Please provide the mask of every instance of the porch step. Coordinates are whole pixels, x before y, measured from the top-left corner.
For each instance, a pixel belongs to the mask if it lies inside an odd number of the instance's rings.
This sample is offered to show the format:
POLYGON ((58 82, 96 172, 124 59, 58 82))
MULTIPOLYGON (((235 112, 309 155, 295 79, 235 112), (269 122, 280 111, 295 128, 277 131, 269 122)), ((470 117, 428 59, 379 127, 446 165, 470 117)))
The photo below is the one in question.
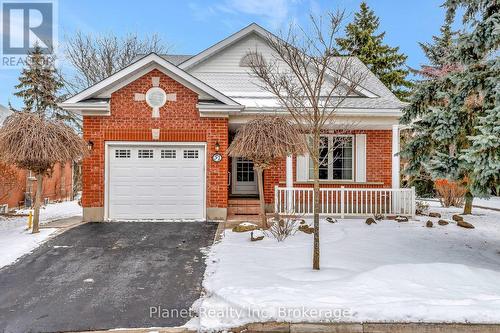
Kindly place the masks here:
POLYGON ((233 198, 228 200, 228 215, 258 215, 260 211, 260 203, 258 199, 237 199, 233 198))

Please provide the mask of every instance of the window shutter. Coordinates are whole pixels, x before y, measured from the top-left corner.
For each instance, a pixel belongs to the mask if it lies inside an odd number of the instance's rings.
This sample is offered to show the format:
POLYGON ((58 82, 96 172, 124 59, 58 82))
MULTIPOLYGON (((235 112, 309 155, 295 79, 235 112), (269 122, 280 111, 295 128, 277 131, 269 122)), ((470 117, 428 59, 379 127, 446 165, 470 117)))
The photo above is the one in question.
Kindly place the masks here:
POLYGON ((308 176, 309 170, 308 171, 309 158, 309 154, 304 154, 306 155, 297 155, 296 160, 296 175, 297 181, 306 181, 308 180, 308 176))
POLYGON ((356 167, 356 174, 355 182, 366 182, 366 134, 356 134, 355 146, 356 148, 356 161, 355 159, 356 167))

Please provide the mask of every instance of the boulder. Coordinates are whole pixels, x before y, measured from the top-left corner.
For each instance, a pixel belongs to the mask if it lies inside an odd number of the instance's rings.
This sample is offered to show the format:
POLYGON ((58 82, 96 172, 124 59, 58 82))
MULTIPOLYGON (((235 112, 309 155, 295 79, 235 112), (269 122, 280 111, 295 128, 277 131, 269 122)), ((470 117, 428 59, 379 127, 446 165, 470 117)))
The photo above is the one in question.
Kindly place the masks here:
POLYGON ((263 233, 259 230, 257 230, 253 231, 251 231, 251 241, 259 241, 264 239, 264 237, 263 233), (255 233, 255 235, 254 236, 254 231, 255 233))
POLYGON ((307 222, 303 219, 301 219, 299 223, 301 225, 307 224, 305 223, 307 222))
POLYGON ((409 221, 407 217, 405 216, 396 216, 395 219, 395 221, 400 222, 407 222, 409 221))
POLYGON ((456 214, 455 213, 452 217, 453 220, 457 222, 465 221, 464 220, 464 218, 460 215, 456 214))
POLYGON ((376 224, 376 220, 375 222, 374 218, 370 218, 372 217, 368 218, 367 218, 365 222, 367 225, 376 224))
POLYGON ((258 226, 255 224, 247 222, 243 222, 236 226, 231 230, 234 232, 244 232, 256 230, 258 229, 258 226))
POLYGON ((315 228, 310 226, 306 224, 303 224, 299 226, 298 230, 303 232, 307 234, 311 234, 314 233, 315 229, 315 228))
POLYGON ((426 227, 431 228, 433 227, 433 222, 430 220, 429 219, 426 223, 426 227))
POLYGON ((437 218, 441 218, 441 214, 437 212, 429 212, 428 216, 431 217, 437 218))
POLYGON ((463 220, 461 221, 457 221, 457 226, 463 227, 464 228, 472 229, 476 228, 470 223, 463 220))
POLYGON ((378 221, 383 220, 384 216, 381 214, 375 214, 374 217, 374 219, 378 221))
POLYGON ((438 224, 442 226, 450 224, 449 223, 449 222, 445 220, 440 219, 439 221, 438 219, 438 224))
POLYGON ((337 220, 331 217, 327 217, 325 220, 330 223, 336 223, 337 221, 337 220))

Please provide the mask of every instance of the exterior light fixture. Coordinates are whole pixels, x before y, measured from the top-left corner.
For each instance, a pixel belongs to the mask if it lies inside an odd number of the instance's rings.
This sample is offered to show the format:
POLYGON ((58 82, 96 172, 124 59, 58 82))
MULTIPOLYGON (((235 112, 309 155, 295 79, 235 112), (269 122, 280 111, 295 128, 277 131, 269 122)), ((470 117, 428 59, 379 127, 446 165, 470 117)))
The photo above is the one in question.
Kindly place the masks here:
POLYGON ((216 141, 215 146, 215 151, 218 152, 219 152, 220 148, 220 145, 218 141, 216 141))
POLYGON ((94 151, 93 150, 94 145, 93 141, 90 141, 90 139, 87 143, 87 147, 90 152, 94 151))

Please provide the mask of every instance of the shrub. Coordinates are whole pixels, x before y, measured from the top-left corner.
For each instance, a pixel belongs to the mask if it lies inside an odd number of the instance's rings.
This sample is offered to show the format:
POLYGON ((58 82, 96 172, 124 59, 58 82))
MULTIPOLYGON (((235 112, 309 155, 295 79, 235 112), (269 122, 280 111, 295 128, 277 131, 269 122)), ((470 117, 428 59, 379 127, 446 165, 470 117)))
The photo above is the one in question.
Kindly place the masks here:
POLYGON ((438 195, 440 202, 443 207, 448 207, 452 206, 457 207, 462 207, 464 203, 464 196, 467 191, 465 187, 459 182, 453 181, 446 179, 437 179, 434 183, 436 191, 438 195))
POLYGON ((273 237, 279 242, 283 241, 290 236, 293 236, 297 231, 297 227, 298 223, 296 217, 282 217, 277 215, 267 221, 272 225, 264 233, 269 237, 273 237))

